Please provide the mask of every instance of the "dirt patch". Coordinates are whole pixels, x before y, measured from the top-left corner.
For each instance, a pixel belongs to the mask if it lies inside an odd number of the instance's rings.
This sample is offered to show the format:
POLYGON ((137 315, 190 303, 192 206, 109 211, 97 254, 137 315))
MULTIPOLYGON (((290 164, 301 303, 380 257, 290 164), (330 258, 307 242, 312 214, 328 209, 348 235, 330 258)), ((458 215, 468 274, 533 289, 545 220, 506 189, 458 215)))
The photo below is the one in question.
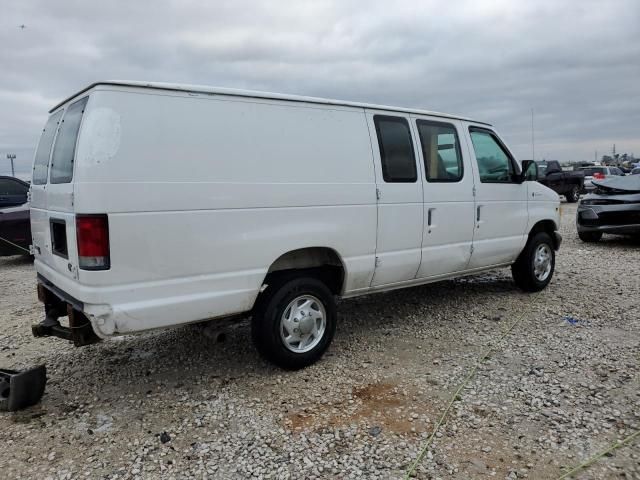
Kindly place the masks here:
POLYGON ((430 429, 435 409, 431 402, 420 400, 416 401, 416 397, 395 383, 375 383, 353 387, 351 396, 340 401, 327 404, 312 405, 295 412, 289 413, 284 420, 284 426, 293 431, 312 430, 316 431, 328 428, 339 428, 357 424, 366 426, 373 429, 379 426, 381 432, 391 432, 399 434, 418 434, 430 429))

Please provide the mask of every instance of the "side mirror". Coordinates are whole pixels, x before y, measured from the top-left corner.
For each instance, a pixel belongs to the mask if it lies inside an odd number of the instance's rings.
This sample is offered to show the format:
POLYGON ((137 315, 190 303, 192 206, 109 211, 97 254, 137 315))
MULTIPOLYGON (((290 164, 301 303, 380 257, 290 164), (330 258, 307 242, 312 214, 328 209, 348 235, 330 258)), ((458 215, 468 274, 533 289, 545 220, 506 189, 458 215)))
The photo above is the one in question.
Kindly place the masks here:
POLYGON ((522 163, 522 172, 520 176, 520 182, 529 181, 538 181, 538 166, 536 162, 532 160, 524 160, 522 163))

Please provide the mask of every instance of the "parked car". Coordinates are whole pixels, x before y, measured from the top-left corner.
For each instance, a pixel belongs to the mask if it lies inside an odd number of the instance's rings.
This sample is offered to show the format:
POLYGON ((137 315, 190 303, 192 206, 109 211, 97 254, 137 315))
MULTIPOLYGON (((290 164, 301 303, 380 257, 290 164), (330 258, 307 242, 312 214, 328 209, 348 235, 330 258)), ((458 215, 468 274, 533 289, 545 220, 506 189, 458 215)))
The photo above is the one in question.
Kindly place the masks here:
POLYGON ((26 182, 14 177, 8 176, 0 176, 0 208, 12 207, 25 204, 28 200, 29 183, 26 182))
POLYGON ((301 368, 319 359, 334 337, 337 319, 335 297, 350 297, 418 285, 510 265, 515 283, 525 291, 541 291, 552 279, 559 244, 559 199, 556 193, 537 182, 537 164, 526 160, 521 167, 490 124, 455 116, 424 111, 313 98, 193 86, 123 82, 95 83, 53 108, 40 140, 34 160, 31 217, 39 297, 45 303, 46 320, 33 328, 35 336, 55 335, 82 345, 115 335, 236 315, 252 315, 252 338, 261 355, 283 368, 301 368), (61 325, 57 319, 69 314, 69 327, 61 325))
POLYGON ((594 183, 596 187, 595 191, 583 198, 578 207, 576 221, 579 238, 586 242, 598 242, 605 233, 628 235, 640 235, 640 176, 636 175, 622 177, 615 177, 603 180, 596 180, 594 183))
POLYGON ((538 171, 538 181, 544 185, 550 188, 560 195, 564 195, 568 202, 577 202, 580 197, 580 193, 584 187, 584 172, 580 171, 563 171, 558 161, 537 161, 538 171))
POLYGON ((638 167, 633 169, 632 169, 630 173, 631 175, 635 175, 640 174, 640 167, 638 167))
POLYGON ((23 255, 28 255, 29 247, 31 243, 30 212, 28 203, 15 207, 9 207, 0 209, 0 256, 23 255))
POLYGON ((596 189, 593 183, 593 180, 602 180, 606 178, 621 176, 625 175, 618 167, 598 166, 594 166, 592 167, 581 167, 579 170, 584 172, 584 192, 589 193, 596 189))

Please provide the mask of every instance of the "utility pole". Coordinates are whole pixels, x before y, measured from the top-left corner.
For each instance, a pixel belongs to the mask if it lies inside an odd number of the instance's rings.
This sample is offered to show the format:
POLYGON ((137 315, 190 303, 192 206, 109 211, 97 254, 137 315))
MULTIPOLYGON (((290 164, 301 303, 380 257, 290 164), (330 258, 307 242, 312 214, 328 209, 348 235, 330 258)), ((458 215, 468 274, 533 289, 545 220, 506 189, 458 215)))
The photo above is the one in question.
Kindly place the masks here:
POLYGON ((11 163, 11 168, 12 176, 15 177, 14 164, 14 160, 16 157, 16 155, 12 153, 10 153, 6 155, 7 159, 9 159, 11 163))
POLYGON ((535 146, 534 127, 534 110, 532 107, 531 112, 531 128, 532 148, 532 160, 536 161, 535 160, 535 146))

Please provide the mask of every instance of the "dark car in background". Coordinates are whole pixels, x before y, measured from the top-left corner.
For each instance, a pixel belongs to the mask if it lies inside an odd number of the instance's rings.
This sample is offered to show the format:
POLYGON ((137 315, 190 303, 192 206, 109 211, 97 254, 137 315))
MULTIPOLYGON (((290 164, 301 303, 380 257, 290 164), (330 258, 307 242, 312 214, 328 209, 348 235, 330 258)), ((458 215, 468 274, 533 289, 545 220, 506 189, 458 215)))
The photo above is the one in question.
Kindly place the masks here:
POLYGON ((640 236, 640 175, 631 175, 622 177, 614 177, 602 180, 594 180, 594 191, 582 199, 577 210, 576 222, 579 238, 586 242, 596 242, 600 240, 604 233, 613 234, 640 236))
POLYGON ((31 242, 30 213, 28 201, 29 183, 14 177, 6 176, 0 176, 0 256, 19 255, 28 255, 31 242))
POLYGON ((30 213, 29 204, 26 203, 20 206, 4 208, 0 209, 0 256, 21 255, 28 255, 31 242, 30 213))
POLYGON ((14 177, 6 176, 0 176, 0 209, 7 207, 11 207, 26 204, 29 188, 29 183, 14 177))
POLYGON ((538 171, 538 181, 544 185, 550 188, 560 195, 564 195, 568 202, 575 202, 579 200, 580 194, 584 186, 584 173, 580 171, 563 171, 558 161, 537 161, 538 171))

